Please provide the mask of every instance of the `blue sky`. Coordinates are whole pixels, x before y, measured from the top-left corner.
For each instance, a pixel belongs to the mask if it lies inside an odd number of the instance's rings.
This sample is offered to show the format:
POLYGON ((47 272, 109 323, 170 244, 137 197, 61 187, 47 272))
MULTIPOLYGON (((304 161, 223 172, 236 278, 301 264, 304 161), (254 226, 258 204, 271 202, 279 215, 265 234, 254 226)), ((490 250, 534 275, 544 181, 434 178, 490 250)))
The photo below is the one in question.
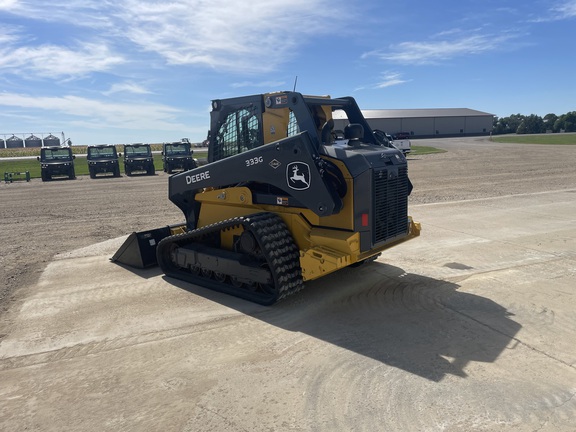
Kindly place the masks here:
POLYGON ((459 0, 394 2, 385 0, 115 0, 0 0, 0 135, 52 133, 60 137, 61 132, 75 144, 88 144, 174 141, 186 136, 196 142, 204 139, 209 126, 209 107, 212 99, 292 89, 297 75, 297 90, 303 93, 355 97, 362 109, 471 108, 504 117, 513 114, 561 114, 576 110, 576 86, 573 79, 576 68, 576 0, 476 1, 459 0))

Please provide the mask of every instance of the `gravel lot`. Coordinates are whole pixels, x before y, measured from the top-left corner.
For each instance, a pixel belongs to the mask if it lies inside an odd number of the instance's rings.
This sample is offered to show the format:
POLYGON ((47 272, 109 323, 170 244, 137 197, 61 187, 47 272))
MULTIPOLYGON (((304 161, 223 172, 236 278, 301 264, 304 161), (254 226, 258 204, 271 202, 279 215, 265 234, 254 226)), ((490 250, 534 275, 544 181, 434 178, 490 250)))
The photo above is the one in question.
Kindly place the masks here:
MULTIPOLYGON (((5 311, 18 296, 17 292, 34 284, 39 274, 54 254, 85 246, 132 232, 182 221, 182 214, 167 198, 167 175, 159 171, 155 177, 146 176, 98 179, 92 180, 87 176, 80 177, 75 181, 58 181, 43 183, 38 179, 10 184, 0 183, 0 225, 2 229, 3 245, 0 256, 0 280, 8 281, 0 292, 0 310, 5 311)), ((409 202, 415 204, 464 200, 571 188, 575 186, 575 155, 573 146, 552 146, 500 144, 491 142, 484 138, 413 141, 413 145, 426 145, 449 150, 445 153, 410 157, 409 174, 415 187, 409 202)))
MULTIPOLYGON (((443 295, 467 277, 464 257, 446 265, 451 269, 434 269, 434 248, 441 249, 446 233, 438 226, 422 226, 429 275, 416 275, 416 259, 392 252, 394 266, 374 272, 391 280, 409 274, 414 286, 433 287, 435 294, 413 304, 405 297, 401 304, 435 321, 438 303, 444 313, 474 304, 464 326, 446 314, 447 322, 434 327, 452 335, 445 339, 419 333, 422 342, 435 339, 437 351, 448 357, 467 359, 461 364, 422 360, 428 353, 415 353, 405 345, 401 361, 371 347, 376 333, 363 337, 347 326, 334 337, 325 327, 341 325, 340 319, 361 320, 355 313, 371 315, 374 304, 368 305, 350 291, 344 308, 331 297, 317 305, 324 313, 303 327, 296 317, 311 316, 310 302, 319 301, 319 288, 277 309, 292 312, 292 318, 234 300, 215 300, 213 294, 201 295, 177 283, 182 289, 144 305, 138 300, 139 313, 128 303, 118 315, 94 305, 84 305, 94 319, 126 320, 133 325, 147 311, 161 323, 157 331, 152 323, 131 346, 154 345, 155 363, 146 363, 144 354, 132 354, 130 371, 119 347, 105 345, 121 338, 100 328, 97 337, 92 334, 88 323, 82 336, 82 318, 65 324, 77 330, 53 329, 67 335, 34 345, 30 334, 40 331, 21 317, 48 282, 54 291, 70 289, 64 280, 61 288, 51 275, 70 264, 65 260, 54 261, 54 256, 121 237, 131 232, 179 222, 182 214, 167 198, 167 175, 161 172, 152 177, 140 176, 91 180, 87 175, 76 180, 42 183, 39 179, 0 185, 0 225, 1 229, 0 276, 0 330, 0 381, 9 377, 7 389, 0 393, 0 430, 323 430, 379 430, 377 425, 388 424, 387 430, 567 430, 575 430, 576 351, 568 342, 576 327, 570 308, 560 311, 563 303, 574 304, 574 285, 566 282, 563 300, 553 300, 556 310, 533 292, 529 307, 503 290, 490 294, 469 285, 459 298, 443 295), (209 354, 211 359, 189 358, 180 342, 177 348, 161 347, 168 339, 182 337, 173 321, 182 307, 195 310, 189 322, 199 321, 214 341, 231 326, 246 340, 223 338, 217 348, 208 346, 210 338, 197 340, 194 348, 209 354), (464 387, 443 406, 447 392, 434 385, 449 376, 462 378, 485 373, 491 378, 464 387), (92 335, 102 341, 98 349, 52 357, 50 353, 90 343, 92 335), (567 334, 536 334, 555 314, 567 334), (193 392, 184 365, 201 370, 207 362, 218 366, 195 377, 193 392), (152 382, 159 373, 163 393, 153 392, 141 383, 152 382), (516 304, 518 319, 512 322, 496 301, 510 309, 516 304), (29 370, 43 369, 50 382, 28 377, 29 370), (489 324, 477 313, 498 313, 501 320, 489 324), (453 342, 477 354, 463 356, 453 351, 453 342), (505 351, 519 343, 531 354, 505 351), (522 326, 533 344, 515 337, 522 326), (477 348, 472 342, 486 340, 488 329, 492 335, 484 348, 477 348), (9 400, 25 398, 26 408, 18 409, 9 400), (546 384, 531 390, 526 377, 546 384), (70 382, 55 369, 71 369, 70 382), (544 354, 536 361, 521 360, 536 352, 544 354), (75 420, 65 414, 68 405, 78 416, 75 420), (101 409, 85 397, 101 399, 101 409), (526 393, 542 391, 542 396, 528 398, 526 393), (452 413, 439 420, 442 409, 450 409, 452 413), (346 354, 335 353, 332 347, 346 348, 346 354), (554 352, 554 347, 570 347, 564 352, 554 352), (249 349, 252 344, 261 350, 259 355, 249 349), (316 344, 317 340, 330 342, 330 347, 316 344), (556 359, 553 366, 544 362, 545 358, 556 359), (281 361, 285 374, 274 368, 281 361), (227 415, 226 403, 236 406, 227 415), (378 375, 380 385, 368 378, 378 375), (106 372, 96 365, 107 363, 106 372), (334 366, 325 368, 326 358, 334 366)), ((415 187, 409 203, 423 214, 432 214, 441 203, 452 203, 451 217, 461 201, 464 214, 473 206, 488 221, 491 207, 482 200, 505 196, 522 206, 523 196, 548 195, 551 191, 576 192, 576 147, 500 144, 481 138, 412 141, 413 143, 447 149, 447 153, 409 157, 409 175, 415 187)), ((385 301, 397 298, 395 288, 380 297, 381 284, 363 269, 369 287, 366 293, 398 321, 390 321, 414 329, 414 324, 385 301)), ((142 275, 124 274, 127 283, 141 284, 145 293, 172 287, 155 272, 142 275)), ((112 275, 93 275, 88 268, 67 268, 79 287, 84 278, 108 280, 112 275)), ((354 273, 347 271, 319 285, 356 284, 354 273)), ((514 220, 502 220, 501 230, 516 229, 514 220)), ((481 231, 484 219, 464 221, 481 231)), ((389 328, 371 321, 378 331, 389 332, 389 328)), ((574 277, 574 251, 568 261, 574 277)), ((537 253, 539 243, 529 247, 537 253)), ((502 251, 500 260, 510 259, 502 251)))

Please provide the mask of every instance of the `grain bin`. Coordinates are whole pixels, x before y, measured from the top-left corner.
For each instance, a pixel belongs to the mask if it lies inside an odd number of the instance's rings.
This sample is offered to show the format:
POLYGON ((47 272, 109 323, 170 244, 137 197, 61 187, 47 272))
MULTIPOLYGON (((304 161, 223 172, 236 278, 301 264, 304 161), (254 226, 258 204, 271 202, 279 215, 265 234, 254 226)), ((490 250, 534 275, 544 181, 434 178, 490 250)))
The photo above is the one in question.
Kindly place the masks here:
POLYGON ((42 139, 32 134, 33 135, 31 135, 25 139, 24 143, 26 148, 38 147, 42 147, 42 139))
POLYGON ((50 134, 43 139, 43 146, 48 147, 59 147, 61 146, 61 142, 59 138, 51 134, 50 134))
POLYGON ((20 148, 24 147, 24 141, 20 138, 13 135, 13 136, 7 139, 6 140, 6 148, 20 148))

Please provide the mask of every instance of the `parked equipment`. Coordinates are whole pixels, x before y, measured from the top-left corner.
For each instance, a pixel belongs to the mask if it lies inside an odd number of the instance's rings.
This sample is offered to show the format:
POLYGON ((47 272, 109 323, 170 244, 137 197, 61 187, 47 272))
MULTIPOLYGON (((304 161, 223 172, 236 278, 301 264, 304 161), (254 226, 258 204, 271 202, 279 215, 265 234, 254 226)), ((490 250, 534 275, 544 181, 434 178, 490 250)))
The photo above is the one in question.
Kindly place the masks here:
POLYGON ((120 177, 120 168, 118 160, 118 154, 114 145, 96 145, 87 147, 87 161, 89 170, 90 178, 94 179, 98 174, 102 173, 104 174, 109 173, 116 177, 120 177))
POLYGON ((149 144, 144 144, 138 143, 136 144, 128 144, 124 145, 124 169, 127 176, 131 176, 135 172, 141 172, 147 175, 155 175, 155 168, 151 148, 149 144))
POLYGON ((347 97, 338 98, 305 96, 295 91, 213 100, 207 164, 169 177, 169 199, 182 210, 186 223, 132 234, 111 260, 141 268, 155 264, 152 253, 166 275, 265 305, 269 305, 301 289, 306 281, 313 280, 345 267, 374 260, 382 251, 419 235, 421 226, 408 215, 408 197, 412 189, 406 160, 402 152, 379 141, 374 135, 353 98, 347 97), (332 113, 337 110, 344 110, 350 122, 342 137, 334 137, 332 113))
POLYGON ((162 152, 163 168, 164 172, 171 174, 176 170, 183 171, 190 170, 197 167, 197 164, 192 155, 193 153, 190 142, 187 140, 185 141, 169 143, 164 143, 162 152))
POLYGON ((42 181, 50 181, 56 176, 71 179, 75 179, 74 159, 75 158, 70 147, 42 147, 40 156, 36 158, 41 164, 41 177, 42 181))

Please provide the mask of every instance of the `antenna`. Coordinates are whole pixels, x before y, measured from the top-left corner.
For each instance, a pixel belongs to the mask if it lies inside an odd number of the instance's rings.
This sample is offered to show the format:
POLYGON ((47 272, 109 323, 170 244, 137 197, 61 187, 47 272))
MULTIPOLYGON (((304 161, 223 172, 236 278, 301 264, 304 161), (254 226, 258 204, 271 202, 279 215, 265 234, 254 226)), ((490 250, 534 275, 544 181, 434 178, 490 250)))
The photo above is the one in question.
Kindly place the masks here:
POLYGON ((295 93, 298 77, 298 76, 295 77, 293 92, 294 91, 295 93))

